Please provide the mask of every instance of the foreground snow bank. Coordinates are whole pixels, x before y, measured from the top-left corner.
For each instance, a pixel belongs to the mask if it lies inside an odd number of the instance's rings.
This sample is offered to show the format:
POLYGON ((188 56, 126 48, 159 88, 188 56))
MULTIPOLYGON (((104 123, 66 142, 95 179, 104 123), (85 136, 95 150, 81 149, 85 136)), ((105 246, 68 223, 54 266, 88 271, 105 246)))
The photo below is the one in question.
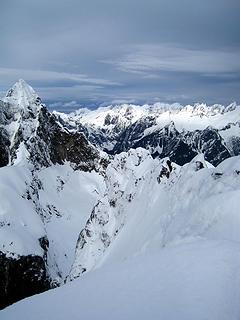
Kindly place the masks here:
POLYGON ((83 276, 79 279, 64 286, 46 293, 26 299, 8 308, 1 312, 1 320, 8 320, 18 319, 41 320, 49 319, 53 320, 98 319, 156 319, 173 320, 177 319, 212 320, 232 320, 239 319, 240 311, 240 271, 240 252, 239 247, 236 243, 229 241, 217 241, 197 240, 193 242, 166 248, 156 254, 139 256, 118 264, 96 270, 83 276))

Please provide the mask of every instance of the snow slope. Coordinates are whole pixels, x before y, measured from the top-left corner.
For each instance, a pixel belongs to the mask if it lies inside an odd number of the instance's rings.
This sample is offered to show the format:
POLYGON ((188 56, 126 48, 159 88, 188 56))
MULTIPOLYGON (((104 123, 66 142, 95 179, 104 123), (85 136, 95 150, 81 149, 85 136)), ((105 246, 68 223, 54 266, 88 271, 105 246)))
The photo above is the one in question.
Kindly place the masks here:
POLYGON ((240 242, 239 231, 240 225, 239 212, 240 190, 240 157, 233 157, 226 160, 216 168, 205 161, 202 155, 198 155, 188 164, 181 167, 171 163, 171 170, 168 166, 167 159, 159 160, 153 159, 146 150, 140 148, 116 156, 106 171, 107 189, 107 194, 95 207, 93 212, 78 240, 76 252, 76 258, 70 274, 70 279, 77 277, 82 273, 116 261, 120 262, 130 257, 146 252, 154 252, 173 244, 201 238, 212 240, 226 240, 240 242))
MULTIPOLYGON (((234 157, 226 160, 216 168, 211 166, 196 170, 196 161, 200 161, 204 163, 200 156, 197 156, 191 163, 184 166, 176 173, 171 173, 169 179, 162 180, 159 185, 155 179, 145 182, 143 187, 135 197, 128 209, 129 217, 123 229, 107 252, 100 265, 111 262, 120 261, 139 254, 157 251, 169 246, 188 241, 189 242, 196 239, 221 240, 228 240, 232 242, 240 243, 239 229, 240 225, 239 209, 240 193, 240 157, 234 157)), ((154 177, 154 172, 150 174, 154 177)))
MULTIPOLYGON (((55 166, 44 169, 40 172, 38 177, 42 183, 42 189, 39 193, 39 202, 41 207, 44 212, 44 220, 46 233, 49 241, 49 255, 52 255, 60 273, 61 277, 60 281, 64 281, 69 272, 74 259, 75 248, 79 232, 83 229, 92 209, 96 202, 98 197, 103 195, 105 188, 104 180, 102 176, 95 172, 88 172, 74 171, 69 164, 62 166, 55 166)), ((50 275, 52 270, 53 266, 49 266, 50 275)))
MULTIPOLYGON (((94 270, 83 275, 78 279, 62 287, 37 296, 26 299, 4 310, 1 314, 1 319, 14 320, 17 315, 25 319, 77 319, 81 318, 88 319, 181 319, 238 320, 240 315, 239 301, 240 297, 240 237, 239 233, 240 223, 239 212, 240 190, 240 157, 233 157, 226 160, 216 168, 205 162, 200 154, 191 163, 181 167, 173 165, 169 175, 161 170, 166 163, 160 164, 153 160, 145 150, 141 149, 115 157, 115 169, 123 173, 118 176, 120 189, 127 195, 129 190, 134 190, 134 195, 131 202, 127 204, 124 200, 116 201, 116 210, 121 207, 118 218, 124 223, 119 233, 105 250, 94 270), (139 187, 133 188, 134 181, 130 175, 131 169, 139 183, 139 187)), ((108 232, 116 227, 116 215, 111 214, 104 228, 108 232)), ((99 243, 94 236, 96 252, 99 243)), ((100 227, 95 224, 95 232, 100 227)), ((114 170, 111 164, 109 171, 114 170)), ((114 173, 110 176, 114 180, 114 173)))
POLYGON ((56 165, 48 168, 44 168, 33 174, 29 168, 23 165, 0 168, 0 219, 1 223, 0 244, 0 250, 5 253, 16 256, 33 254, 43 256, 44 253, 39 243, 39 239, 46 236, 49 242, 48 257, 48 271, 53 281, 63 281, 68 274, 74 258, 74 254, 76 243, 80 230, 84 227, 98 196, 104 192, 104 182, 102 176, 94 172, 91 173, 78 171, 74 171, 67 162, 64 166, 56 165))
POLYGON ((154 160, 145 149, 140 148, 135 150, 131 150, 127 153, 122 153, 116 156, 109 165, 106 170, 105 178, 106 188, 104 196, 98 198, 98 200, 92 211, 91 215, 87 222, 85 227, 80 234, 76 249, 76 257, 69 278, 74 279, 84 272, 92 270, 97 264, 104 254, 107 249, 114 241, 116 237, 122 230, 126 223, 131 217, 129 213, 131 210, 131 203, 134 199, 139 189, 143 188, 143 184, 147 184, 148 178, 152 179, 150 171, 155 169, 158 174, 161 166, 159 160, 154 160))
POLYGON ((27 201, 22 197, 26 190, 26 184, 30 184, 31 178, 31 172, 24 167, 20 166, 14 167, 6 167, 0 168, 0 223, 1 227, 0 238, 0 251, 7 253, 12 253, 18 255, 37 254, 41 256, 43 255, 43 250, 39 247, 38 239, 45 235, 44 228, 40 216, 37 215, 31 202, 27 201))
POLYGON ((118 319, 126 318, 173 319, 237 319, 240 314, 239 305, 240 259, 239 212, 240 190, 240 157, 233 157, 226 160, 216 168, 205 161, 202 155, 198 155, 188 164, 181 167, 164 160, 152 159, 148 151, 140 148, 116 156, 107 168, 105 180, 96 173, 84 173, 75 171, 68 165, 51 167, 39 171, 38 178, 42 185, 39 191, 39 203, 45 224, 45 231, 50 239, 49 254, 49 267, 52 275, 58 271, 64 277, 70 272, 70 279, 80 278, 60 288, 20 302, 1 312, 2 319, 15 319, 16 314, 27 319, 53 319, 78 318, 95 319, 104 317, 118 319), (80 233, 76 250, 74 263, 74 249, 78 234, 82 227, 84 232, 80 233), (96 209, 93 215, 89 217, 92 207, 96 209), (79 246, 79 241, 86 240, 83 246, 79 246), (84 267, 88 273, 82 275, 84 267))
POLYGON ((155 320, 159 319, 170 320, 235 320, 239 319, 240 311, 239 301, 240 297, 240 252, 238 244, 224 240, 218 241, 199 240, 164 249, 153 255, 142 255, 128 260, 124 262, 94 271, 83 276, 79 279, 64 286, 24 300, 2 311, 1 320, 15 320, 17 315, 18 319, 33 320, 45 320, 50 319, 54 320, 103 319, 113 319, 117 320, 128 319, 146 319, 155 320))

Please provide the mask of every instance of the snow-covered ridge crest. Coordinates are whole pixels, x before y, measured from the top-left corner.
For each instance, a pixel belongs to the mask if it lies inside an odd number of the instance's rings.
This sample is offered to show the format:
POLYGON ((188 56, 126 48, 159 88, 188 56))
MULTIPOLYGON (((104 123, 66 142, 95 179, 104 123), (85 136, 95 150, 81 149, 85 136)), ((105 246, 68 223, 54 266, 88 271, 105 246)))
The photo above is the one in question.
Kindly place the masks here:
POLYGON ((178 103, 171 104, 158 102, 154 104, 136 105, 132 104, 112 105, 104 107, 100 107, 94 110, 90 110, 86 108, 83 108, 69 114, 68 118, 72 119, 79 120, 84 124, 88 124, 93 125, 97 127, 105 127, 109 126, 111 120, 113 120, 112 124, 119 122, 129 122, 133 123, 141 118, 150 116, 155 117, 161 116, 162 114, 167 113, 171 116, 177 115, 184 117, 187 115, 193 117, 193 116, 202 117, 208 117, 215 116, 219 114, 225 114, 232 111, 236 110, 237 107, 239 107, 236 102, 234 102, 226 106, 220 104, 208 105, 204 103, 197 103, 193 105, 182 105, 178 103))

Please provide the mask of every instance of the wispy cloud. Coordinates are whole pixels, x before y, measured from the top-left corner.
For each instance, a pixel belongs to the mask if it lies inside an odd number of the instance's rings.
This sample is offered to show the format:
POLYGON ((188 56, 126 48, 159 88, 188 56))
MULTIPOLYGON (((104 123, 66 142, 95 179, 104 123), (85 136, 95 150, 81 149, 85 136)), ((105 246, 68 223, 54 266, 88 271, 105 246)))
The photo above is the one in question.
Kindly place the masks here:
POLYGON ((0 67, 0 80, 4 78, 6 81, 6 78, 11 79, 15 81, 19 78, 23 78, 28 81, 51 81, 55 82, 60 81, 72 81, 77 83, 88 84, 99 85, 103 86, 116 85, 122 85, 119 83, 111 80, 100 78, 93 78, 88 76, 84 74, 74 73, 59 72, 46 70, 35 70, 10 68, 6 68, 0 67))
POLYGON ((120 57, 113 60, 106 60, 101 62, 113 65, 119 70, 129 73, 139 74, 150 78, 157 77, 157 74, 153 74, 154 72, 158 73, 162 71, 179 72, 188 72, 205 73, 209 74, 213 73, 215 74, 229 72, 240 72, 240 62, 239 58, 240 54, 240 50, 236 51, 224 50, 200 50, 183 48, 167 44, 168 45, 161 44, 163 45, 140 45, 130 48, 128 53, 120 57))

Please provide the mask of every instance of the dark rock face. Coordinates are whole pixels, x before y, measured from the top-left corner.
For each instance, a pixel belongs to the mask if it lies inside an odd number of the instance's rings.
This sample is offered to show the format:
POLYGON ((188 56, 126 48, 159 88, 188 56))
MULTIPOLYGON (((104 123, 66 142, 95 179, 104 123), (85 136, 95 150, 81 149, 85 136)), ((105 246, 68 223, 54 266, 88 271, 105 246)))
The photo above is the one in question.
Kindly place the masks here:
POLYGON ((8 256, 4 253, 0 251, 0 310, 11 304, 19 300, 24 298, 47 290, 51 288, 50 282, 47 275, 44 259, 42 257, 33 255, 23 256, 17 258, 13 258, 8 256))
POLYGON ((55 116, 49 113, 45 107, 43 107, 40 112, 38 119, 39 121, 39 125, 37 129, 37 135, 28 142, 31 160, 32 158, 35 163, 44 166, 49 166, 51 163, 56 164, 62 164, 66 161, 70 161, 74 166, 75 169, 79 169, 87 171, 95 170, 96 162, 99 158, 99 152, 92 146, 88 142, 83 133, 79 132, 71 132, 63 128, 59 125, 55 116))
POLYGON ((155 124, 155 119, 150 117, 145 117, 147 118, 140 119, 140 120, 124 129, 120 135, 117 139, 117 141, 114 147, 112 152, 113 154, 117 154, 124 151, 128 151, 131 148, 135 148, 136 141, 140 140, 143 136, 144 130, 150 127, 155 124))
POLYGON ((191 146, 191 148, 199 152, 203 153, 206 160, 215 166, 222 162, 224 160, 232 156, 224 144, 223 140, 219 134, 215 129, 209 127, 201 131, 199 130, 189 133, 188 133, 184 136, 184 140, 191 146))
MULTIPOLYGON (((158 157, 162 158, 167 157, 172 161, 180 165, 190 162, 198 153, 203 153, 206 159, 215 166, 230 156, 240 154, 240 148, 239 139, 233 139, 232 142, 234 153, 232 155, 225 145, 223 140, 216 129, 209 127, 203 130, 198 130, 191 132, 179 132, 177 131, 173 122, 162 128, 144 135, 145 129, 149 128, 155 124, 154 118, 149 117, 140 120, 124 129, 117 138, 113 149, 109 151, 105 150, 110 154, 117 154, 124 151, 127 151, 131 148, 143 147, 149 150, 153 157, 158 157)), ((99 131, 98 134, 98 138, 94 140, 94 134, 91 135, 91 142, 97 146, 99 146, 99 131)), ((104 133, 102 130, 102 134, 104 137, 104 133)), ((104 141, 103 137, 100 141, 104 141)))
POLYGON ((8 105, 0 100, 0 167, 6 166, 8 164, 9 160, 10 146, 10 142, 8 134, 4 127, 5 124, 7 124, 8 118, 9 116, 7 110, 8 105))
POLYGON ((7 124, 14 119, 7 119, 6 108, 4 104, 4 108, 1 109, 0 136, 0 166, 4 166, 8 164, 9 160, 12 162, 16 159, 18 149, 22 141, 29 153, 29 160, 37 170, 42 167, 47 167, 54 163, 63 164, 65 160, 71 162, 75 169, 80 169, 86 171, 90 171, 96 168, 96 164, 100 158, 99 153, 87 140, 83 132, 72 132, 70 131, 59 123, 56 117, 47 110, 42 104, 37 112, 30 112, 21 115, 22 119, 18 124, 18 128, 14 135, 11 149, 7 131, 4 128, 4 124, 7 124))
POLYGON ((9 149, 10 145, 10 141, 9 140, 8 135, 5 129, 1 128, 0 129, 0 167, 6 166, 8 164, 9 160, 9 154, 10 150, 9 149))
POLYGON ((232 154, 230 155, 233 156, 240 155, 240 137, 237 136, 233 136, 228 142, 228 146, 230 150, 228 151, 232 154))
POLYGON ((65 132, 59 132, 59 134, 55 134, 52 141, 52 146, 55 146, 51 150, 50 157, 53 163, 57 163, 62 164, 65 160, 75 164, 75 169, 80 169, 84 171, 90 171, 94 169, 95 160, 98 158, 98 154, 88 143, 86 139, 83 135, 78 133, 68 134, 65 132))
POLYGON ((134 147, 143 147, 151 151, 153 157, 162 157, 160 158, 169 157, 170 160, 180 165, 182 165, 192 160, 195 156, 198 153, 190 147, 187 143, 183 141, 181 134, 176 130, 173 123, 169 124, 171 125, 166 126, 160 130, 148 135, 137 141, 134 145, 134 147))

